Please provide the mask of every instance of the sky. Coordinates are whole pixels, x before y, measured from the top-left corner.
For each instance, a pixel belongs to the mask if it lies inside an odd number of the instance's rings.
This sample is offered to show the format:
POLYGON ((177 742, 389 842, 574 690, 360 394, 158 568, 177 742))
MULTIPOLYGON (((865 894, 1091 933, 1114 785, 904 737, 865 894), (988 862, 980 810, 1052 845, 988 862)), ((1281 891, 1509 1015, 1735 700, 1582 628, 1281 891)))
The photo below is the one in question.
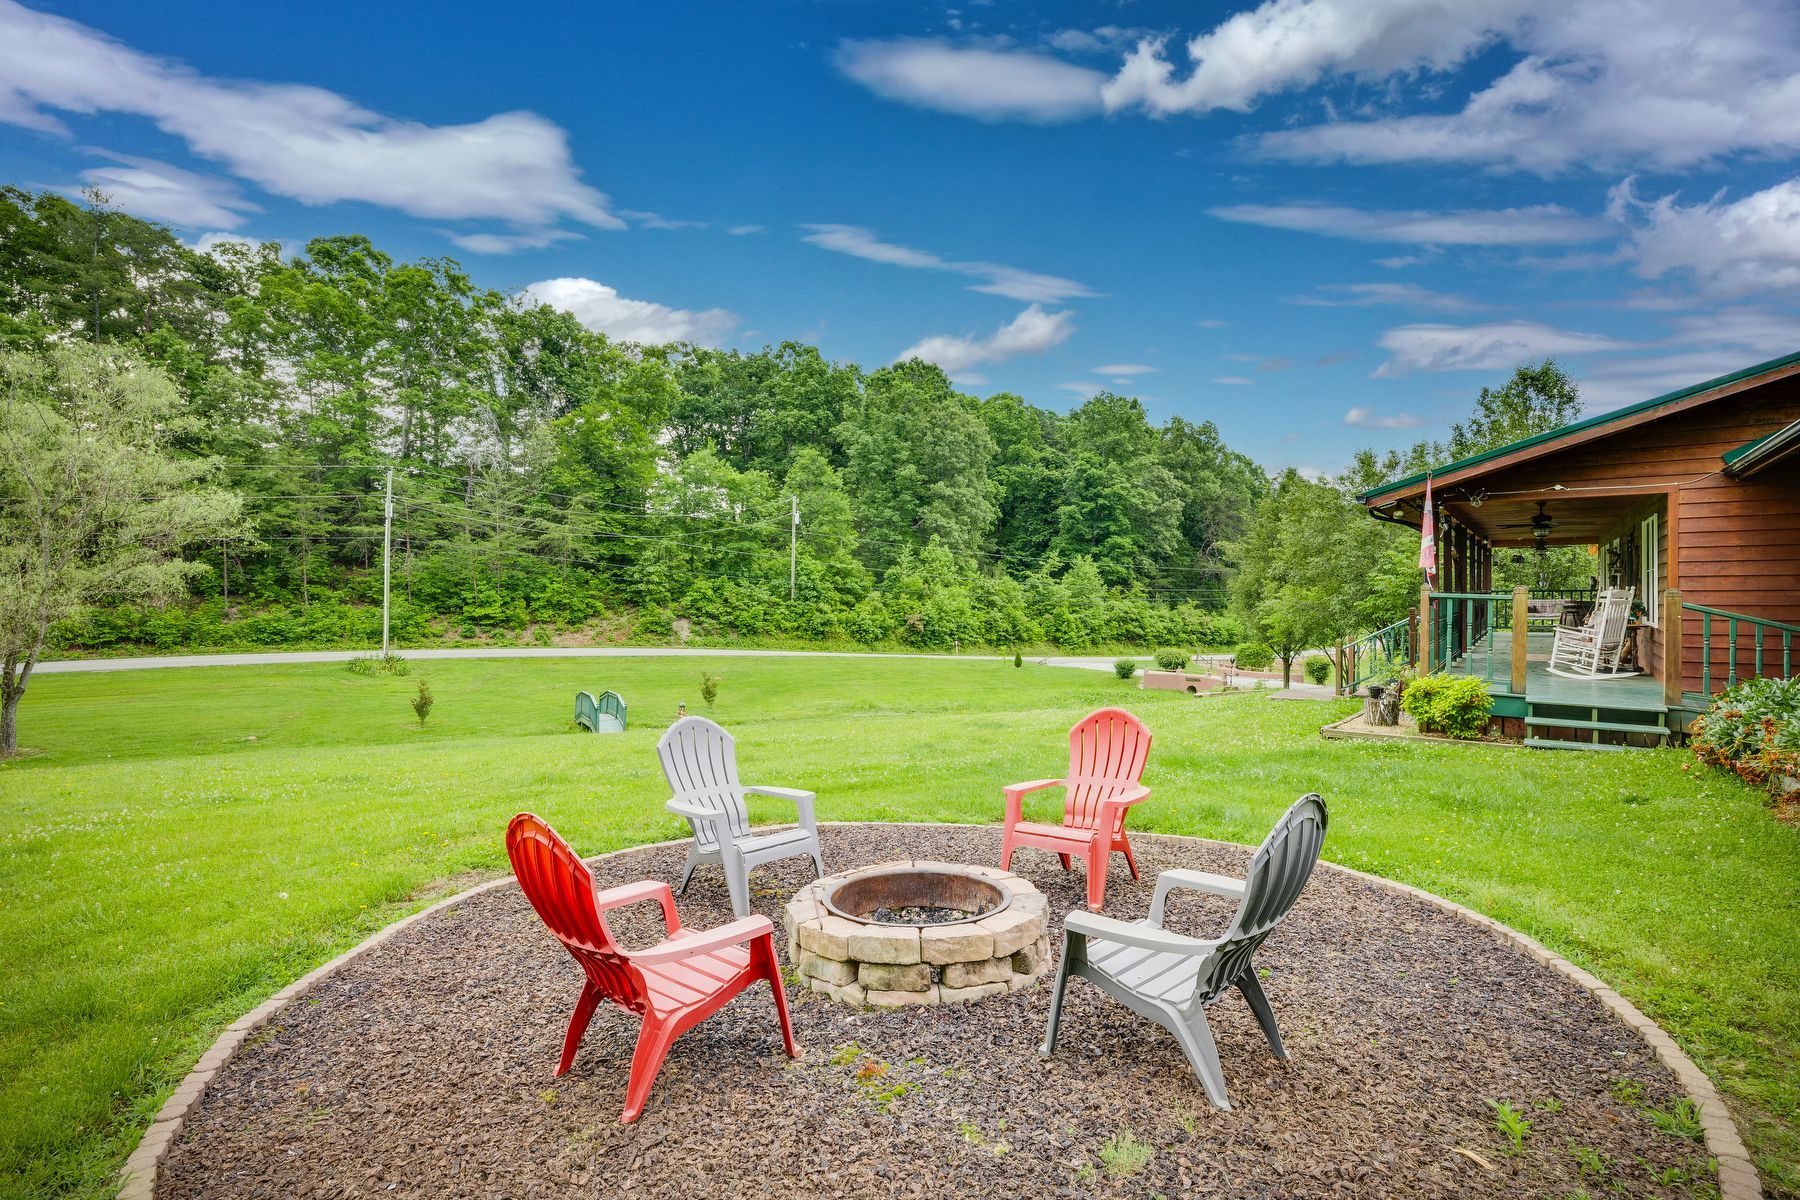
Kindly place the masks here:
POLYGON ((1383 449, 1441 435, 1520 360, 1554 354, 1579 379, 1591 414, 1800 349, 1800 0, 1272 0, 1262 5, 765 2, 661 5, 391 3, 268 5, 0 2, 0 181, 72 194, 97 185, 122 209, 167 223, 193 245, 362 233, 398 258, 453 256, 482 284, 559 305, 610 336, 753 349, 792 338, 871 368, 915 354, 941 364, 963 389, 1067 410, 1101 388, 1140 397, 1154 419, 1208 420, 1266 467, 1335 473, 1361 445, 1383 449))

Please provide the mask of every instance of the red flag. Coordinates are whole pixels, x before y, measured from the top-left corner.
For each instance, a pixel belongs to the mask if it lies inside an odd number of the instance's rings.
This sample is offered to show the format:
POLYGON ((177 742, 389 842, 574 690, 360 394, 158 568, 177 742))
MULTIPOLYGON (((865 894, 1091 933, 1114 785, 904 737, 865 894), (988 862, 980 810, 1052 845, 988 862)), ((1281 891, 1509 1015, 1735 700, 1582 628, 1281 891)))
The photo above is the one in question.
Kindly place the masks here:
POLYGON ((1432 481, 1428 474, 1421 528, 1421 541, 1419 557, 1419 565, 1431 585, 1435 588, 1437 564, 1437 554, 1435 540, 1434 508, 1432 498, 1432 481))

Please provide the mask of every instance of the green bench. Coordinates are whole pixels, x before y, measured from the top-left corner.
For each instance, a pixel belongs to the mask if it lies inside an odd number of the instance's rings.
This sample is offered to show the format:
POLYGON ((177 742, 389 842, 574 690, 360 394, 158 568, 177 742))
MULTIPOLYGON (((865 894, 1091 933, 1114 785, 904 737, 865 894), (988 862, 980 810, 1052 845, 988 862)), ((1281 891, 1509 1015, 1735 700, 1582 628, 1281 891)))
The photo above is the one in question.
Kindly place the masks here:
POLYGON ((625 731, 627 723, 627 705, 617 693, 609 690, 603 692, 597 700, 587 691, 579 691, 576 698, 575 720, 578 725, 594 733, 616 733, 625 731))

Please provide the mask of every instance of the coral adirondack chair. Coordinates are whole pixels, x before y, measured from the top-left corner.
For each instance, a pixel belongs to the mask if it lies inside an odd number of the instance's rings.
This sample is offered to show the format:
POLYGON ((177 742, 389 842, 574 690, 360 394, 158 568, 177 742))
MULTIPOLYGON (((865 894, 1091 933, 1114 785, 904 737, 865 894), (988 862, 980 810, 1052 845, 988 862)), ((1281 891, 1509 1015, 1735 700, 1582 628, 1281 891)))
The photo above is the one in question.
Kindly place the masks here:
POLYGON ((603 998, 641 1016, 642 1023, 631 1068, 622 1123, 637 1121, 672 1041, 759 980, 769 981, 787 1054, 800 1057, 792 1031, 769 919, 756 915, 701 933, 682 927, 669 886, 659 881, 643 881, 597 892, 591 870, 552 828, 535 815, 524 812, 511 821, 505 841, 515 875, 534 909, 583 970, 586 979, 567 1030, 556 1077, 567 1073, 596 1007, 603 998), (661 905, 667 939, 645 950, 627 951, 615 941, 605 919, 608 910, 652 899, 661 905))
POLYGON ((1176 1037, 1212 1103, 1225 1111, 1231 1108, 1213 1036, 1203 1010, 1235 986, 1242 993, 1278 1059, 1288 1059, 1273 1013, 1254 968, 1253 955, 1299 897, 1318 859, 1327 823, 1327 807, 1317 794, 1307 794, 1290 807, 1258 849, 1245 880, 1185 869, 1161 872, 1147 920, 1128 923, 1092 913, 1072 912, 1065 917, 1063 950, 1053 990, 1043 1054, 1054 1053, 1065 991, 1070 977, 1079 974, 1128 1008, 1167 1027, 1176 1037), (1168 894, 1178 889, 1197 890, 1240 901, 1237 913, 1225 936, 1210 941, 1162 929, 1168 894))
POLYGON ((724 872, 734 913, 741 918, 750 914, 748 875, 754 867, 803 853, 811 858, 820 877, 824 871, 814 814, 815 793, 799 789, 743 785, 739 779, 733 736, 716 723, 697 715, 675 721, 658 742, 658 755, 674 798, 665 803, 667 810, 688 819, 693 837, 679 889, 684 895, 696 868, 703 863, 720 863, 724 872), (757 835, 750 825, 744 796, 752 794, 785 799, 796 805, 797 828, 757 835))
POLYGON ((1001 867, 1009 871, 1014 850, 1025 845, 1056 852, 1065 871, 1076 856, 1086 863, 1088 878, 1087 903, 1096 912, 1103 905, 1110 856, 1122 851, 1134 880, 1139 874, 1123 825, 1129 808, 1149 797, 1151 791, 1139 782, 1151 745, 1151 734, 1134 715, 1117 708, 1103 708, 1088 715, 1071 729, 1069 769, 1064 777, 1014 784, 1003 789, 1006 807, 1001 867), (1058 786, 1065 790, 1064 819, 1059 825, 1024 820, 1023 797, 1032 792, 1058 786))

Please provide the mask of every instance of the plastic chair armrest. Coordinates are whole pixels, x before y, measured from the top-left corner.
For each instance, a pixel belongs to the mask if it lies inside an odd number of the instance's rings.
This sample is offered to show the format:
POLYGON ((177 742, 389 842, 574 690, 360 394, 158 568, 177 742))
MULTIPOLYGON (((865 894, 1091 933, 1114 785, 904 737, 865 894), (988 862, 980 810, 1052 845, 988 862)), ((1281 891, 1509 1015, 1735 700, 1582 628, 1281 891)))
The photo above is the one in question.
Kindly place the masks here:
POLYGON ((787 800, 795 804, 800 825, 811 830, 815 826, 814 810, 817 793, 802 789, 762 786, 744 787, 744 793, 760 795, 787 800))
POLYGON ((751 941, 759 937, 772 935, 773 927, 769 919, 762 916, 751 916, 702 932, 690 932, 685 936, 669 940, 643 951, 631 952, 626 957, 636 965, 649 965, 679 961, 751 941))
POLYGON ((1006 824, 1011 825, 1023 820, 1023 797, 1029 793, 1064 784, 1063 778, 1053 778, 1036 780, 1004 786, 1003 791, 1006 807, 1006 824))
POLYGON ((1208 953, 1218 945, 1217 941, 1194 938, 1164 930, 1145 923, 1128 922, 1085 911, 1072 911, 1064 919, 1065 932, 1103 941, 1151 950, 1197 956, 1208 953))
POLYGON ((652 900, 657 901, 662 909, 666 931, 673 935, 682 928, 671 889, 663 881, 647 880, 595 892, 596 909, 602 920, 606 911, 626 905, 652 900))
POLYGON ((724 825, 728 831, 729 825, 724 812, 678 799, 671 799, 665 803, 665 810, 690 821, 702 823, 712 826, 724 825))
POLYGON ((1159 873, 1148 918, 1150 923, 1160 927, 1164 920, 1167 897, 1175 890, 1199 891, 1228 899, 1241 900, 1247 885, 1244 880, 1215 874, 1183 869, 1173 869, 1159 873))

